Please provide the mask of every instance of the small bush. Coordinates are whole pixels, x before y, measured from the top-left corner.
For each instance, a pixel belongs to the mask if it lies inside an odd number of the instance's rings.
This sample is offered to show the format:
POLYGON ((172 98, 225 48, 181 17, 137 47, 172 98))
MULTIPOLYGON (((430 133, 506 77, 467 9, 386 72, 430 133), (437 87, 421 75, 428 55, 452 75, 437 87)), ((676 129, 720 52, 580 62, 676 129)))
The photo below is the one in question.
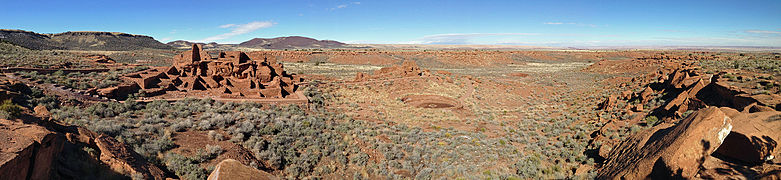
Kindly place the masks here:
POLYGON ((110 136, 114 136, 119 135, 120 131, 124 130, 122 124, 115 122, 117 121, 105 120, 98 120, 94 122, 89 126, 91 130, 92 130, 99 133, 103 133, 110 136))
POLYGON ((212 130, 208 132, 208 136, 211 140, 220 141, 224 140, 224 139, 223 135, 212 130))
POLYGON ((201 179, 206 179, 206 171, 191 159, 178 154, 172 153, 168 153, 165 157, 165 164, 167 168, 175 173, 179 178, 184 179, 192 180, 201 179))
POLYGON ((199 149, 196 153, 196 157, 192 160, 198 163, 200 163, 208 161, 215 158, 220 155, 223 151, 223 149, 218 145, 206 145, 206 149, 199 149))
POLYGON ((659 119, 655 116, 648 116, 644 119, 644 123, 645 122, 647 126, 654 126, 658 124, 659 123, 659 119))
POLYGON ((0 104, 0 118, 8 119, 10 118, 14 118, 20 115, 22 110, 20 106, 15 104, 9 99, 7 99, 0 104), (3 117, 3 116, 7 116, 8 117, 3 117))
POLYGON ((176 132, 181 132, 186 131, 193 126, 193 124, 192 120, 188 119, 186 119, 186 120, 175 123, 171 126, 171 130, 175 131, 176 132))
POLYGON ((164 136, 146 142, 141 145, 140 147, 134 149, 139 153, 148 157, 156 155, 159 152, 164 152, 175 147, 175 145, 170 137, 171 136, 164 136))

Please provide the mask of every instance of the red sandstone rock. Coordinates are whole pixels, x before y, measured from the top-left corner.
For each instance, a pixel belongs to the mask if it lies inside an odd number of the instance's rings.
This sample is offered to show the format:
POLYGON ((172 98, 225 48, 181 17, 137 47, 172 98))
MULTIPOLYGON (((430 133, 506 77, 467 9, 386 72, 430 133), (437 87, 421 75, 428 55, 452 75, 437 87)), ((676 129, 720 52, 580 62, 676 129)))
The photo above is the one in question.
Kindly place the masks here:
POLYGON ((33 154, 35 142, 31 139, 9 130, 4 129, 0 131, 0 174, 4 175, 3 179, 18 180, 26 179, 27 175, 30 170, 30 164, 33 163, 33 154))
POLYGON ((716 107, 710 107, 698 111, 674 126, 667 128, 660 126, 638 133, 624 141, 612 150, 606 163, 598 172, 598 179, 634 179, 679 177, 688 178, 693 178, 698 171, 698 167, 702 163, 702 159, 708 156, 718 148, 732 128, 732 120, 716 107))
POLYGON ((650 97, 654 94, 654 90, 652 88, 648 87, 646 87, 639 95, 640 101, 641 99, 641 104, 645 104, 649 102, 652 98, 650 97))
POLYGON ((233 159, 225 159, 219 163, 211 173, 208 178, 208 180, 265 180, 280 179, 266 172, 244 165, 240 162, 233 159))
POLYGON ((46 107, 42 105, 37 105, 39 106, 34 107, 34 109, 33 109, 36 116, 44 118, 48 118, 51 117, 51 114, 46 107))
POLYGON ((692 72, 690 70, 682 69, 676 69, 671 75, 670 73, 668 80, 664 83, 671 87, 680 89, 688 86, 689 85, 685 83, 687 82, 691 82, 686 80, 690 79, 692 78, 688 75, 692 72))
POLYGON ((139 84, 121 84, 118 86, 114 87, 110 87, 96 90, 97 94, 107 97, 114 98, 122 97, 132 93, 136 92, 140 89, 142 89, 137 85, 139 84))
POLYGON ((614 107, 617 100, 617 97, 614 95, 610 95, 607 99, 598 105, 599 107, 599 109, 606 110, 612 109, 614 107))
POLYGON ((0 119, 0 150, 0 179, 18 179, 50 179, 53 163, 55 163, 56 156, 62 151, 64 141, 61 137, 41 126, 31 125, 13 121, 0 119))
POLYGON ((679 116, 686 111, 691 110, 697 109, 701 107, 705 107, 705 103, 698 99, 696 96, 699 92, 701 90, 705 87, 705 82, 701 79, 692 85, 687 89, 679 94, 673 99, 668 102, 663 108, 667 111, 676 115, 679 116))
MULTIPOLYGON (((202 49, 201 45, 195 44, 191 50, 175 56, 173 67, 152 69, 124 76, 123 79, 136 85, 141 89, 159 94, 169 91, 204 91, 220 97, 230 97, 234 96, 256 98, 283 98, 293 94, 297 87, 296 83, 301 82, 301 78, 286 73, 282 64, 277 62, 273 56, 253 56, 253 58, 242 52, 236 51, 220 52, 215 59, 202 49)), ((115 91, 114 89, 99 90, 103 94, 109 94, 115 91)))
POLYGON ((730 116, 735 124, 734 127, 723 143, 715 153, 751 164, 761 163, 773 157, 778 158, 781 154, 781 150, 779 150, 778 143, 781 139, 781 112, 775 111, 764 111, 766 112, 745 113, 734 113, 730 116))

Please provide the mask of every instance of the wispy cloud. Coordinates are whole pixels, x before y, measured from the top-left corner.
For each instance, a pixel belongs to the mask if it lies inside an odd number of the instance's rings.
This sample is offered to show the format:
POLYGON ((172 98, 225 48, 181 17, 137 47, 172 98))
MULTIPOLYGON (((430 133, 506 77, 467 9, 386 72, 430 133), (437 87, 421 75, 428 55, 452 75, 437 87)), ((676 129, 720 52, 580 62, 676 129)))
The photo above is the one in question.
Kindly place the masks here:
POLYGON ((221 25, 218 27, 223 28, 228 28, 236 26, 236 24, 223 24, 225 25, 221 25))
POLYGON ((580 26, 593 27, 597 27, 597 25, 593 24, 576 23, 572 22, 545 22, 542 24, 549 25, 573 25, 580 26))
POLYGON ((346 4, 342 4, 338 5, 335 7, 334 8, 330 8, 329 10, 333 10, 346 8, 350 6, 351 5, 359 5, 362 3, 360 2, 353 2, 346 4))
POLYGON ((758 34, 770 34, 781 35, 781 31, 777 31, 761 30, 748 30, 744 31, 747 33, 758 34))
POLYGON ((227 39, 236 36, 256 31, 257 30, 273 26, 274 23, 269 21, 256 21, 245 24, 228 24, 220 25, 219 28, 224 28, 222 29, 231 28, 230 32, 209 37, 205 38, 201 40, 196 40, 199 42, 210 42, 227 39))
POLYGON ((535 33, 452 33, 448 34, 442 34, 428 35, 416 40, 410 42, 406 42, 406 44, 469 44, 471 40, 478 37, 495 36, 535 36, 541 34, 535 33))
POLYGON ((663 30, 659 30, 659 31, 668 32, 675 33, 688 32, 683 30, 667 29, 661 29, 663 30))

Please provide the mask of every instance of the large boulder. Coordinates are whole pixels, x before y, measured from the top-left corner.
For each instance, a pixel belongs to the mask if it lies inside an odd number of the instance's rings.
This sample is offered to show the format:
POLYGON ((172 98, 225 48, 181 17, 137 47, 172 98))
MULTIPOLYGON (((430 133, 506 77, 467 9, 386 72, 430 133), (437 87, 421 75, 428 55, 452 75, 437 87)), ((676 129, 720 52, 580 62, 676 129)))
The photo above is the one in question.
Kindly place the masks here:
POLYGON ((265 180, 280 179, 266 172, 244 165, 240 162, 236 160, 232 159, 225 159, 218 164, 209 176, 207 180, 265 180))
POLYGON ((32 139, 22 136, 15 132, 3 129, 4 130, 0 130, 0 138, 2 139, 0 142, 0 172, 4 177, 1 179, 16 180, 21 180, 26 178, 30 170, 30 166, 33 162, 33 154, 35 143, 32 139))
POLYGON ((781 112, 775 111, 765 111, 767 112, 743 113, 738 113, 730 115, 734 123, 734 127, 721 146, 716 150, 716 154, 750 164, 758 164, 774 158, 778 158, 781 153, 778 147, 778 141, 781 140, 781 112))
POLYGON ((716 107, 709 107, 695 112, 674 126, 667 126, 663 125, 644 131, 633 136, 624 141, 612 150, 605 164, 598 172, 598 179, 633 179, 678 177, 683 178, 692 178, 697 172, 704 159, 718 148, 732 129, 732 119, 716 107))
POLYGON ((55 163, 56 156, 62 151, 64 141, 63 137, 41 126, 26 124, 16 121, 0 119, 0 150, 0 179, 7 179, 3 176, 8 175, 8 179, 50 179, 53 163, 55 163))

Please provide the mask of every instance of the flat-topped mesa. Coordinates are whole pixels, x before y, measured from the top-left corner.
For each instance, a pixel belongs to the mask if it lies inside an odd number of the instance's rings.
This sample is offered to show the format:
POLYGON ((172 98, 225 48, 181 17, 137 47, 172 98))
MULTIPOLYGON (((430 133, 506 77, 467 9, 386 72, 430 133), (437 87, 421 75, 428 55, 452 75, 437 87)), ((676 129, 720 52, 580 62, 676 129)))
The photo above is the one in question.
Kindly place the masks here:
POLYGON ((253 60, 243 52, 237 51, 220 52, 215 59, 203 50, 201 44, 194 44, 191 50, 175 56, 171 67, 165 68, 152 69, 128 75, 122 78, 128 81, 134 82, 142 89, 150 95, 157 95, 162 94, 166 91, 181 91, 190 92, 205 91, 220 97, 251 98, 284 98, 293 94, 297 87, 295 83, 302 80, 294 74, 287 74, 281 63, 277 63, 273 56, 263 56, 253 60))

